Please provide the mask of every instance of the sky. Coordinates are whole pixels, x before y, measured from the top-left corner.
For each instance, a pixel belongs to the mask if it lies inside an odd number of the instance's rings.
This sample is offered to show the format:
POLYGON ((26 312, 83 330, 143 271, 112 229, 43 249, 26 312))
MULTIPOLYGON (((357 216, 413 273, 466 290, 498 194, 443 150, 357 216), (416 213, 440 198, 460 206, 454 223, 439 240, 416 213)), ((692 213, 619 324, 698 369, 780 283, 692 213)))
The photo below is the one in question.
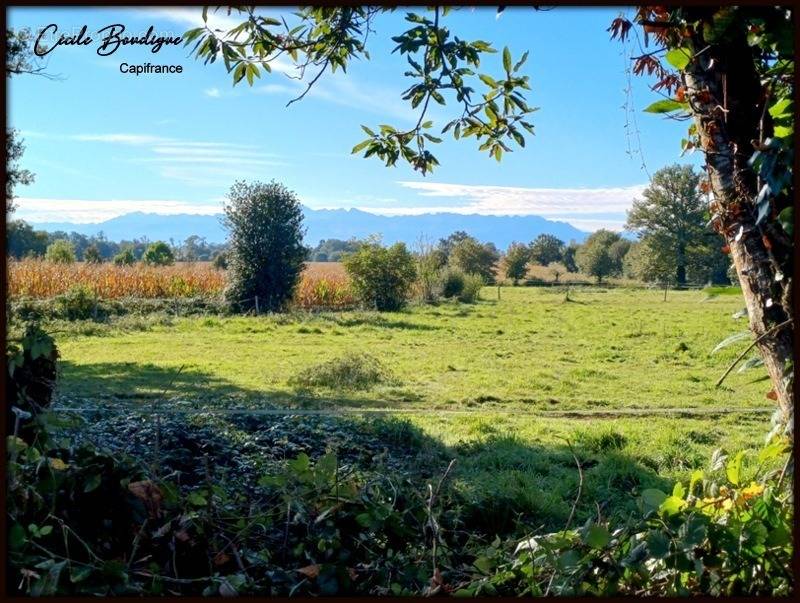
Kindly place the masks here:
MULTIPOLYGON (((389 215, 441 212, 524 215, 531 214, 566 221, 585 231, 623 227, 626 212, 656 169, 675 162, 699 164, 699 157, 680 157, 679 144, 687 125, 641 111, 659 97, 648 88, 652 81, 627 75, 630 53, 639 49, 609 40, 608 26, 625 8, 558 8, 545 12, 510 7, 498 17, 492 8, 461 8, 442 20, 459 38, 489 40, 499 51, 507 44, 514 58, 530 51, 524 72, 530 79, 527 103, 540 109, 531 116, 537 134, 498 162, 478 150, 474 140, 446 141, 434 151, 442 165, 426 177, 400 162, 395 168, 349 153, 365 136, 359 126, 388 123, 403 128, 414 124, 418 115, 400 96, 411 80, 403 75, 407 65, 390 38, 408 28, 404 10, 377 16, 369 40, 370 60, 352 63, 346 74, 325 74, 303 100, 286 106, 305 86, 288 76, 292 68, 283 62, 248 88, 244 82, 235 87, 221 62, 206 66, 190 57, 185 46, 165 46, 157 55, 142 47, 122 47, 111 56, 99 56, 96 30, 118 22, 126 26, 126 34, 141 35, 151 24, 159 35, 177 36, 202 23, 201 8, 9 8, 8 23, 13 28, 29 27, 35 32, 55 22, 60 33, 75 33, 85 24, 95 43, 88 46, 59 46, 46 59, 46 70, 58 79, 21 75, 8 80, 8 125, 21 131, 26 147, 21 166, 37 174, 34 184, 18 188, 17 217, 35 222, 98 222, 134 211, 170 214, 219 212, 228 189, 238 179, 282 182, 311 208, 354 208, 389 215), (121 63, 182 65, 182 74, 136 75, 119 72, 121 63)), ((446 107, 436 106, 430 116, 440 128, 458 114, 454 98, 446 107)), ((500 53, 483 60, 480 71, 501 74, 500 53)), ((241 22, 221 14, 210 16, 211 26, 226 28, 241 22)))

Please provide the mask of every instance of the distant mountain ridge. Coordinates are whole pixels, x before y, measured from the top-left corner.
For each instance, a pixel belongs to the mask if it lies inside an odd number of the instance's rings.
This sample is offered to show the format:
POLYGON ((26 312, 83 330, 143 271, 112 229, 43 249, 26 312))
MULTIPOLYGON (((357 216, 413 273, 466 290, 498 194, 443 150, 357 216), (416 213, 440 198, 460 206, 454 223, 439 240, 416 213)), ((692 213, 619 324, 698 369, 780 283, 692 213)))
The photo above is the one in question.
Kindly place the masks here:
MULTIPOLYGON (((305 244, 314 246, 322 239, 339 239, 362 238, 375 234, 381 235, 383 242, 389 244, 400 241, 412 245, 423 237, 433 242, 461 229, 483 242, 491 242, 503 250, 513 241, 528 243, 542 233, 551 234, 566 242, 573 240, 582 242, 589 234, 565 222, 547 220, 539 216, 486 215, 472 214, 440 213, 400 216, 384 216, 355 209, 326 209, 316 210, 304 207, 305 225, 307 229, 305 244)), ((191 235, 198 235, 213 243, 225 242, 226 233, 221 221, 221 214, 209 215, 183 214, 173 215, 133 212, 99 223, 31 223, 34 228, 49 231, 73 231, 87 235, 104 234, 107 239, 115 241, 146 237, 150 240, 182 241, 191 235)))

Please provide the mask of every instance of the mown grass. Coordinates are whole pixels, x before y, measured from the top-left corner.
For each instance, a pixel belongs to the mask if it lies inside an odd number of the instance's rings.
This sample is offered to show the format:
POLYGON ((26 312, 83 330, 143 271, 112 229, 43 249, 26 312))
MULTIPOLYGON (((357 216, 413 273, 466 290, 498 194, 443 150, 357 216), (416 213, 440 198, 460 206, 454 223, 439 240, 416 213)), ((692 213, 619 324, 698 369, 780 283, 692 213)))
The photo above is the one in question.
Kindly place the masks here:
POLYGON ((769 414, 731 410, 768 408, 761 368, 732 376, 722 389, 713 384, 739 350, 736 346, 709 354, 719 341, 746 326, 731 317, 743 304, 737 296, 708 296, 701 291, 670 292, 665 303, 660 291, 589 288, 571 292, 569 303, 559 289, 516 288, 485 288, 480 303, 414 307, 402 313, 349 312, 248 317, 206 317, 91 323, 61 323, 58 341, 62 356, 61 406, 99 406, 149 409, 153 400, 161 399, 161 408, 194 411, 227 407, 351 409, 359 429, 350 420, 302 415, 291 417, 202 414, 188 423, 211 426, 211 432, 236 442, 231 448, 254 458, 350 448, 369 450, 360 462, 404 468, 424 486, 425 480, 438 479, 451 459, 457 459, 451 485, 464 503, 464 522, 504 533, 519 525, 556 530, 567 519, 577 491, 578 477, 573 450, 581 463, 585 481, 577 516, 624 516, 635 509, 635 494, 648 487, 668 488, 674 479, 687 479, 694 469, 707 466, 714 448, 734 450, 758 447, 769 428, 769 414), (354 371, 353 354, 367 353, 389 371, 391 378, 375 378, 369 362, 354 371), (359 414, 363 408, 387 408, 389 415, 359 414), (338 378, 359 383, 359 387, 336 387, 338 378), (697 415, 656 412, 668 409, 708 413, 697 415), (347 366, 347 374, 327 374, 338 366, 347 366), (621 408, 641 415, 614 416, 621 408), (356 432, 370 430, 369 445, 356 432), (285 428, 289 423, 309 429, 285 428))
POLYGON ((550 288, 502 288, 499 301, 495 288, 484 288, 480 303, 418 306, 400 313, 349 312, 243 317, 201 317, 128 323, 58 325, 63 362, 62 392, 83 397, 150 395, 168 389, 172 380, 191 387, 192 396, 205 394, 218 398, 236 394, 261 401, 274 400, 326 407, 345 406, 442 409, 447 408, 542 410, 694 408, 752 408, 768 406, 762 369, 732 374, 720 389, 713 384, 740 350, 736 345, 711 354, 716 343, 747 325, 731 316, 744 305, 738 297, 723 295, 711 298, 699 291, 671 292, 664 303, 661 292, 636 289, 588 289, 571 292, 567 302, 563 291, 550 288), (350 352, 367 352, 391 370, 395 379, 361 391, 333 391, 329 388, 297 388, 297 379, 312 367, 344 356, 350 352))

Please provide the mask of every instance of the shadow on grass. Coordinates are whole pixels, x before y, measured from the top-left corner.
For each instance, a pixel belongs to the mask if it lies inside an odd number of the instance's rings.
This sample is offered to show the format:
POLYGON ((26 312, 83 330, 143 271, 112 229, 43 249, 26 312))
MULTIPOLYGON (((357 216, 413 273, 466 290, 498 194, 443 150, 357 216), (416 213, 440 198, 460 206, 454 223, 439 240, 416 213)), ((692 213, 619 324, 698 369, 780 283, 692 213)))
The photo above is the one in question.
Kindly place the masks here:
MULTIPOLYGON (((563 527, 578 490, 579 475, 573 455, 566 443, 542 444, 523 439, 489 425, 470 426, 466 418, 454 415, 452 429, 464 433, 465 440, 448 446, 404 417, 371 414, 357 415, 271 414, 170 412, 170 402, 163 403, 159 414, 159 463, 163 472, 179 471, 182 483, 198 483, 205 480, 203 457, 207 454, 221 483, 235 483, 253 489, 260 476, 277 469, 277 464, 305 452, 313 459, 334 450, 342 465, 382 478, 410 480, 423 496, 428 482, 436 484, 453 458, 457 464, 447 483, 447 504, 459 507, 465 528, 489 535, 535 530, 555 530, 563 527)), ((172 410, 213 408, 213 402, 231 396, 245 398, 258 394, 272 403, 286 402, 284 408, 301 404, 290 392, 253 392, 194 369, 183 369, 131 363, 81 365, 63 364, 64 383, 74 394, 94 392, 83 405, 91 405, 91 398, 148 399, 148 392, 168 391, 178 401, 172 410)), ((635 509, 635 494, 648 487, 667 489, 668 484, 656 471, 613 445, 601 449, 591 442, 574 444, 584 475, 583 492, 577 508, 576 522, 592 517, 624 517, 635 509)), ((114 452, 130 454, 148 464, 153 461, 156 421, 147 404, 140 409, 124 404, 117 411, 107 405, 82 415, 87 420, 72 434, 114 452)), ((381 401, 338 395, 336 402, 353 407, 381 405, 381 401)))

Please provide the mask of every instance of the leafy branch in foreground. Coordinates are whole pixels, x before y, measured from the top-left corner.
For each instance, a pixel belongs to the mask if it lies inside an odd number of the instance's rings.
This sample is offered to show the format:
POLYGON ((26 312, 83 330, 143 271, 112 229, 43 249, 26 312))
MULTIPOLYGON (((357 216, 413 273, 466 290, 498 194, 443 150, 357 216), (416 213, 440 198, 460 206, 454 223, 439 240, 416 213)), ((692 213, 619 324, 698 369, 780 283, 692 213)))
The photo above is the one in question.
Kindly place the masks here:
MULTIPOLYGON (((466 41, 452 35, 448 28, 440 24, 450 9, 434 7, 432 18, 409 12, 405 18, 413 27, 392 39, 396 44, 393 51, 405 55, 410 67, 404 74, 416 81, 404 91, 402 98, 420 112, 415 125, 409 129, 401 129, 388 124, 380 125, 378 131, 362 126, 369 137, 353 147, 352 153, 364 152, 364 157, 375 156, 391 167, 401 158, 424 175, 440 164, 428 145, 442 143, 442 138, 431 133, 434 123, 428 116, 431 101, 446 106, 446 95, 452 95, 461 107, 461 115, 445 124, 439 133, 451 132, 454 139, 475 137, 481 150, 500 161, 504 152, 512 152, 510 144, 525 145, 524 131, 534 134, 534 127, 525 117, 537 109, 527 104, 523 91, 530 90, 529 77, 520 73, 529 53, 515 62, 507 46, 502 53, 503 75, 498 79, 487 73, 478 73, 482 54, 496 53, 495 49, 484 40, 466 41), (475 90, 481 84, 482 92, 475 90)), ((221 57, 235 85, 243 80, 252 86, 263 70, 269 73, 275 67, 294 72, 290 77, 307 82, 304 91, 288 103, 302 99, 326 72, 346 71, 351 60, 370 57, 366 47, 372 21, 378 13, 392 10, 379 7, 304 8, 293 14, 298 23, 292 27, 284 20, 257 14, 255 7, 227 8, 229 16, 235 11, 247 19, 226 32, 208 26, 208 7, 203 12, 205 25, 184 33, 185 45, 193 44, 192 55, 208 64, 221 57), (306 69, 314 69, 314 74, 306 78, 306 69)))

